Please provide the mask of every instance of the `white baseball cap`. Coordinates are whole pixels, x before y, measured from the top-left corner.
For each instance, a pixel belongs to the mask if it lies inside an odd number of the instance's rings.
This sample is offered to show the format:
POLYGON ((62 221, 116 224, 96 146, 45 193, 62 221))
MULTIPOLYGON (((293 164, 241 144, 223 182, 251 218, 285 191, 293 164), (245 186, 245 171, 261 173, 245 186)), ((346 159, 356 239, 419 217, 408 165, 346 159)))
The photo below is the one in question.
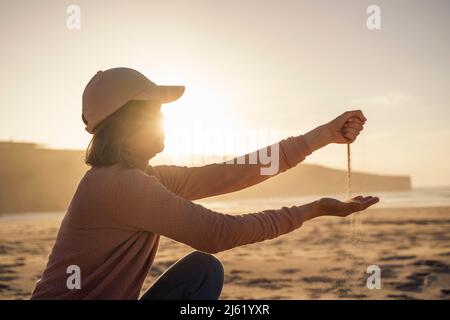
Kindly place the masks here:
POLYGON ((120 67, 97 72, 89 82, 83 92, 82 105, 82 117, 86 125, 86 131, 92 134, 96 126, 107 117, 119 109, 128 102, 132 100, 146 100, 157 101, 161 103, 169 103, 174 101, 181 97, 185 90, 185 86, 174 86, 158 85, 151 81, 141 73, 131 68, 120 67))

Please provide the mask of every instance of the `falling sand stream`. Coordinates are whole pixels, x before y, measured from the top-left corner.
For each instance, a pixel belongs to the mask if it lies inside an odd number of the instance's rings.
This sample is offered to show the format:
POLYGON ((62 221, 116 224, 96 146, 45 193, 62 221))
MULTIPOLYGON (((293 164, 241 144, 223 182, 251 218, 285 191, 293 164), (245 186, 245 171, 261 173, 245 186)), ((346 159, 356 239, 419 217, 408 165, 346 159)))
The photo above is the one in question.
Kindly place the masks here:
MULTIPOLYGON (((356 251, 358 250, 361 239, 361 230, 359 230, 360 220, 359 213, 356 212, 347 217, 348 225, 348 239, 346 243, 350 242, 350 246, 344 249, 345 253, 344 254, 348 262, 348 266, 345 272, 344 278, 342 282, 338 280, 336 284, 339 289, 341 298, 359 298, 358 292, 361 287, 361 263, 358 259, 358 255, 356 251)), ((352 197, 352 176, 351 149, 350 144, 347 144, 347 196, 349 201, 352 197)))

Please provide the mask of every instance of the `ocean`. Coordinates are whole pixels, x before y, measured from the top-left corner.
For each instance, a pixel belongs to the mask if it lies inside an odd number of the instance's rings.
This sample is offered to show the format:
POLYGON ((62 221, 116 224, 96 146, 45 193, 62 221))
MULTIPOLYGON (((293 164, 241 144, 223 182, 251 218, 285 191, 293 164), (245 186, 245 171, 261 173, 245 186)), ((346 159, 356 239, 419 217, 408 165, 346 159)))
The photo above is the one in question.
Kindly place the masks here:
MULTIPOLYGON (((450 206, 450 187, 425 187, 421 188, 416 188, 408 191, 386 192, 380 192, 360 193, 364 196, 369 195, 380 197, 380 202, 376 204, 373 208, 409 208, 432 207, 445 207, 450 206)), ((249 211, 269 209, 275 209, 284 206, 301 205, 313 201, 322 197, 331 197, 343 200, 348 199, 348 195, 344 193, 339 194, 313 195, 294 197, 285 197, 263 198, 224 202, 204 200, 198 202, 212 209, 219 211, 223 210, 230 211, 249 211)), ((353 196, 359 195, 359 193, 354 192, 353 196)))

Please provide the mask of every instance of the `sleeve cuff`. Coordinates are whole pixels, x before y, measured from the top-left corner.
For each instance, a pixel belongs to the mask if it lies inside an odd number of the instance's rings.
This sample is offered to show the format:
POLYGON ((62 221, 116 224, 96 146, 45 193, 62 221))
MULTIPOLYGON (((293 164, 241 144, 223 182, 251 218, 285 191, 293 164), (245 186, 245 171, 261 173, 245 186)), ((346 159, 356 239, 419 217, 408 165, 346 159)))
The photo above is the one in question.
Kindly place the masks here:
POLYGON ((298 136, 292 136, 288 138, 281 141, 281 147, 286 159, 285 159, 289 167, 293 167, 305 159, 309 155, 313 153, 303 136, 302 134, 298 136))

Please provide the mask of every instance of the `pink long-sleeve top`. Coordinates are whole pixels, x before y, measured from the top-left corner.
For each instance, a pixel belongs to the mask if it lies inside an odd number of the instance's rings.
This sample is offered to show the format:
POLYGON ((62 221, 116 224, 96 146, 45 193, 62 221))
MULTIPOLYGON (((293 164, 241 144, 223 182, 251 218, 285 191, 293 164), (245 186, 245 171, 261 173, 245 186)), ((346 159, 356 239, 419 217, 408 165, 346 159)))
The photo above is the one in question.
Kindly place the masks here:
MULTIPOLYGON (((118 164, 107 167, 94 167, 88 170, 80 182, 62 222, 46 267, 32 295, 31 299, 137 299, 144 281, 154 260, 161 235, 170 238, 207 253, 216 253, 239 246, 274 238, 301 227, 305 210, 310 210, 308 206, 296 206, 239 215, 225 214, 210 210, 191 201, 199 199, 240 190, 268 179, 270 175, 262 175, 260 169, 267 166, 260 163, 250 164, 248 153, 245 164, 216 163, 198 167, 168 165, 148 166, 147 172, 137 169, 125 168, 118 164), (75 273, 69 266, 79 266, 80 288, 66 285, 68 278, 75 273)), ((279 142, 279 174, 295 166, 312 152, 302 135, 290 137, 279 142)))

